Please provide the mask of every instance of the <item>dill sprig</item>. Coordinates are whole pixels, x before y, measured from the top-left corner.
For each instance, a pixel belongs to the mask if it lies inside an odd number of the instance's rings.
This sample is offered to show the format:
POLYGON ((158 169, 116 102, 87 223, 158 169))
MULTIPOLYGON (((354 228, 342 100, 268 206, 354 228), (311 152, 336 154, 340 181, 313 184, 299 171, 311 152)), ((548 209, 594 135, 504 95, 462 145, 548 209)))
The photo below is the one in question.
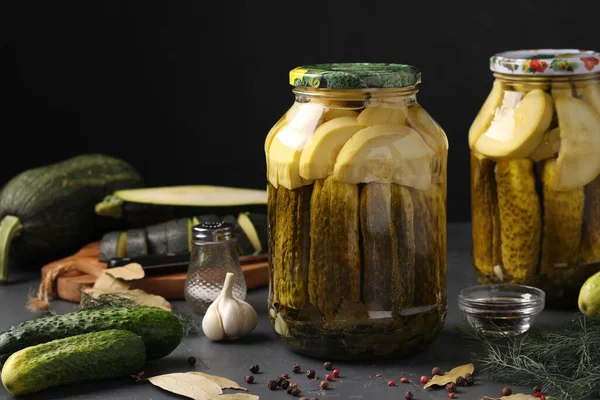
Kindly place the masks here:
POLYGON ((462 335, 479 346, 478 350, 473 353, 473 361, 478 366, 480 374, 485 378, 502 381, 519 386, 527 386, 540 385, 543 392, 558 400, 578 400, 597 393, 600 389, 600 319, 578 315, 566 323, 554 329, 544 328, 532 328, 529 332, 519 336, 502 338, 493 338, 474 328, 458 328, 462 335))

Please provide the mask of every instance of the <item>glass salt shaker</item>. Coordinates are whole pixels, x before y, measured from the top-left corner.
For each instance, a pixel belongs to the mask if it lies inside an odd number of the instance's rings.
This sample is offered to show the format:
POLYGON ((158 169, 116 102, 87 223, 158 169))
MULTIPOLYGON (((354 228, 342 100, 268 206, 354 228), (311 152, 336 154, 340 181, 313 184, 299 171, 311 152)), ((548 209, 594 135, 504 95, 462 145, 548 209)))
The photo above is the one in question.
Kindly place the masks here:
POLYGON ((235 282, 232 295, 242 300, 246 298, 247 289, 237 250, 237 240, 234 235, 234 228, 232 224, 221 222, 204 222, 192 228, 193 244, 184 290, 185 300, 191 304, 193 310, 198 313, 203 314, 220 293, 222 289, 226 274, 230 272, 234 274, 235 282))

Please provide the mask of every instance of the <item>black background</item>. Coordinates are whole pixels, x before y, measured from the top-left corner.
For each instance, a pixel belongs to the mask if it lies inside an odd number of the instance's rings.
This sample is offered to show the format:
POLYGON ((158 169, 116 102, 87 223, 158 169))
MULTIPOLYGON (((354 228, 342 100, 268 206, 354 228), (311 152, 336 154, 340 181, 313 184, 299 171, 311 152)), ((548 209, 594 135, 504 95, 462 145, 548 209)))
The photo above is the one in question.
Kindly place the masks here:
POLYGON ((2 82, 0 185, 24 169, 55 162, 85 152, 102 152, 126 159, 144 175, 147 185, 216 184, 261 188, 266 187, 263 142, 267 131, 294 101, 287 75, 290 69, 303 64, 331 62, 393 62, 413 64, 421 69, 423 76, 419 101, 444 128, 450 140, 449 175, 449 221, 469 220, 469 182, 467 130, 490 89, 493 76, 488 68, 489 57, 499 51, 523 48, 600 48, 598 2, 532 0, 510 1, 403 1, 399 0, 289 1, 256 0, 243 2, 178 1, 96 2, 25 1, 3 2, 0 17, 3 73, 2 82))

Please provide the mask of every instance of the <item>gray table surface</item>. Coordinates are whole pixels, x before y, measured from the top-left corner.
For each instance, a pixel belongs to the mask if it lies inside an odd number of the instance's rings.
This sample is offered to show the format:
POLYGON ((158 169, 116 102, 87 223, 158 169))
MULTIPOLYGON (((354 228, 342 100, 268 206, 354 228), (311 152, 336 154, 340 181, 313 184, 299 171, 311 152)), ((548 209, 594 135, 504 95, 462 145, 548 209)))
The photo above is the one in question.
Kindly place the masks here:
MULTIPOLYGON (((266 287, 250 291, 246 300, 256 308, 259 315, 259 324, 252 334, 240 340, 227 343, 215 343, 200 335, 186 337, 175 351, 165 358, 147 363, 145 370, 147 376, 176 372, 190 371, 186 361, 189 356, 194 356, 205 364, 198 362, 195 370, 230 378, 249 388, 251 393, 259 395, 261 399, 282 399, 289 395, 280 389, 276 391, 267 390, 267 381, 287 372, 292 380, 297 382, 304 396, 320 398, 353 399, 402 399, 407 390, 412 391, 416 399, 448 399, 446 390, 422 391, 419 376, 431 374, 432 366, 439 366, 443 371, 468 362, 471 349, 456 331, 456 327, 464 322, 457 306, 457 295, 460 289, 477 283, 471 265, 470 251, 471 245, 469 224, 449 224, 448 231, 448 313, 444 330, 422 354, 392 361, 352 362, 334 362, 335 367, 340 369, 342 377, 331 384, 331 389, 325 392, 318 390, 317 381, 310 380, 303 374, 294 375, 290 368, 295 363, 300 364, 303 370, 314 369, 319 377, 324 377, 323 360, 309 358, 290 351, 277 337, 269 324, 266 305, 267 293, 266 287), (244 379, 252 364, 259 364, 261 372, 255 375, 255 384, 246 385, 244 379), (400 384, 401 376, 405 376, 418 384, 400 384), (393 378, 397 383, 397 387, 387 387, 387 381, 393 378)), ((24 398, 33 399, 170 399, 181 398, 153 386, 147 382, 136 383, 131 379, 121 379, 59 387, 24 398)), ((36 315, 24 309, 28 294, 36 289, 39 283, 38 276, 15 274, 11 276, 17 281, 0 287, 0 331, 36 315)), ((477 381, 474 386, 459 389, 456 399, 478 399, 484 395, 500 397, 500 391, 505 385, 500 382, 477 381)), ((547 325, 557 324, 570 318, 578 310, 574 309, 569 311, 543 311, 535 323, 547 325)), ((75 304, 62 301, 52 301, 52 308, 60 314, 74 310, 75 304)), ((184 301, 173 301, 174 307, 183 311, 192 312, 184 301)), ((0 399, 14 398, 0 385, 0 399)), ((531 388, 513 388, 513 392, 531 393, 531 388)))

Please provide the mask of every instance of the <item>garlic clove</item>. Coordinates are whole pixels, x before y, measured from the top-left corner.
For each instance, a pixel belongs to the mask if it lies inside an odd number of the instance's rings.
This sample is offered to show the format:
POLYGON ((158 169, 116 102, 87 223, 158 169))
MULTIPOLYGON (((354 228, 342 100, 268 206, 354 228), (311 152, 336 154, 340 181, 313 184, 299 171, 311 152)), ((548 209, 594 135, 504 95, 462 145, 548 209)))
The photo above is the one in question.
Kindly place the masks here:
POLYGON ((222 291, 208 309, 202 324, 205 335, 212 340, 235 339, 244 336, 253 330, 256 326, 258 321, 257 314, 253 307, 244 301, 233 297, 234 274, 227 273, 222 291))
POLYGON ((225 339, 225 336, 220 314, 217 305, 219 303, 213 303, 207 310, 204 317, 202 321, 202 328, 205 335, 211 340, 216 341, 225 339))

